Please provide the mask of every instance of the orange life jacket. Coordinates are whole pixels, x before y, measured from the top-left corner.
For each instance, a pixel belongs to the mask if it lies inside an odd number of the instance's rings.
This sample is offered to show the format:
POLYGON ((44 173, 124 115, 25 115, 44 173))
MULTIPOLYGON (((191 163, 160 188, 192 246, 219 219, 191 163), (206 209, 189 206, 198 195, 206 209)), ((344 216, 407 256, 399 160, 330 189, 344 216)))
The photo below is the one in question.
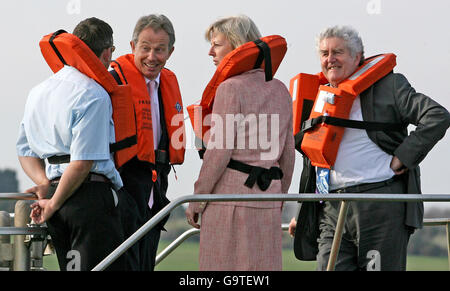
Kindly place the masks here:
POLYGON ((131 88, 127 85, 119 85, 114 79, 91 49, 81 40, 73 34, 68 33, 63 30, 58 31, 44 36, 39 43, 43 57, 46 61, 54 73, 60 70, 64 65, 68 65, 77 69, 82 73, 93 79, 103 87, 108 93, 111 99, 113 110, 113 118, 115 130, 115 137, 116 143, 111 145, 115 155, 115 163, 117 168, 121 167, 124 163, 133 157, 133 152, 136 147, 136 134, 135 117, 133 109, 133 104, 130 98, 131 94, 131 88))
POLYGON ((393 70, 396 64, 396 56, 391 53, 370 57, 346 80, 340 83, 336 89, 325 85, 328 82, 322 73, 314 75, 301 73, 290 80, 290 92, 293 98, 293 111, 294 135, 296 139, 296 148, 302 151, 311 161, 312 165, 330 169, 334 164, 345 127, 349 127, 372 130, 383 130, 387 128, 394 130, 398 128, 399 124, 347 120, 355 98, 362 92, 393 70))
MULTIPOLYGON (((132 89, 132 100, 136 115, 137 139, 137 158, 142 161, 146 161, 155 165, 155 152, 154 147, 150 97, 144 77, 140 71, 135 66, 133 54, 128 54, 120 57, 111 63, 111 67, 115 70, 120 77, 123 83, 128 83, 132 89)), ((169 70, 164 68, 161 72, 160 77, 160 93, 163 101, 164 115, 164 119, 168 136, 169 163, 173 164, 181 164, 184 162, 185 148, 185 131, 182 100, 177 79, 174 73, 169 70)))
MULTIPOLYGON (((187 109, 194 131, 196 138, 206 144, 205 135, 211 127, 206 125, 205 118, 209 118, 211 113, 217 88, 222 82, 231 77, 256 68, 264 68, 266 75, 266 81, 270 81, 273 77, 282 61, 287 50, 287 45, 285 39, 278 35, 271 35, 259 39, 255 41, 245 43, 227 54, 222 60, 217 68, 215 73, 205 89, 199 104, 194 104, 187 107, 187 109)), ((201 144, 196 146, 201 149, 201 144)))

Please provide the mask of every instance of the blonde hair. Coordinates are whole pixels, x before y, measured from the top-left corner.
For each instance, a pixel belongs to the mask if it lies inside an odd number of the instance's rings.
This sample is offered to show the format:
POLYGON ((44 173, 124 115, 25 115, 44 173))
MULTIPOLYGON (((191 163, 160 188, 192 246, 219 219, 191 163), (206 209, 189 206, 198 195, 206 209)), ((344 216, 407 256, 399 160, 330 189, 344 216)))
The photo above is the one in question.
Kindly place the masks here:
POLYGON ((245 43, 259 39, 261 35, 257 27, 253 21, 247 16, 243 15, 234 16, 222 18, 216 21, 209 26, 205 33, 206 40, 211 41, 213 34, 218 32, 223 33, 234 49, 245 43))

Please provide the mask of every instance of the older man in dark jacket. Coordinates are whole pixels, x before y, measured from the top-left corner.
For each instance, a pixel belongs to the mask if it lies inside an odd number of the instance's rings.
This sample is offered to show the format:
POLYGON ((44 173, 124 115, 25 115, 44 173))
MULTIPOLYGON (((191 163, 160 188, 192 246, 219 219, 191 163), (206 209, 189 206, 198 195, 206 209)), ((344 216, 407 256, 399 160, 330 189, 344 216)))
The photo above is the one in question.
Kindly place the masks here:
MULTIPOLYGON (((355 99, 350 114, 350 119, 402 124, 402 131, 373 131, 350 128, 346 128, 342 139, 334 166, 330 172, 329 188, 331 193, 421 193, 419 164, 433 147, 444 135, 450 124, 450 115, 448 111, 429 97, 415 91, 403 75, 391 72, 364 91, 355 99), (408 134, 408 124, 416 125, 415 130, 408 134)), ((377 253, 379 270, 405 270, 408 239, 416 228, 421 228, 423 219, 423 202, 392 202, 388 203, 372 202, 350 202, 340 249, 336 263, 336 270, 366 270, 372 254, 377 253)), ((304 202, 301 207, 297 223, 293 220, 290 226, 290 232, 295 235, 294 248, 297 258, 304 260, 318 260, 318 270, 326 270, 339 211, 339 202, 304 202)), ((325 30, 318 36, 318 47, 323 73, 329 82, 329 86, 336 87, 354 73, 364 59, 362 40, 353 28, 336 26, 325 30)), ((308 157, 304 156, 303 169, 300 186, 300 193, 314 193, 316 189, 316 168, 312 166, 308 157)))

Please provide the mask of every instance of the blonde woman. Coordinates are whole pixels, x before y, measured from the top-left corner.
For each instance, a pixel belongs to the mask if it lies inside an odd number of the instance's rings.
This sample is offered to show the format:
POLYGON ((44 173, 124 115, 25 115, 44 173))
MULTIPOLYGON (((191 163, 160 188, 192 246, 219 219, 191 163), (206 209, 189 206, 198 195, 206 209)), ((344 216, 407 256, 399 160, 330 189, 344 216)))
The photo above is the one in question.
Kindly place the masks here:
MULTIPOLYGON (((213 119, 222 121, 213 124, 210 135, 216 138, 208 142, 199 176, 194 189, 195 194, 246 194, 269 193, 287 193, 291 182, 295 156, 292 129, 292 101, 288 91, 284 84, 276 79, 266 82, 264 71, 260 69, 253 69, 228 79, 221 83, 216 92, 213 109, 213 119), (272 170, 277 173, 264 192, 256 182, 252 187, 244 185, 250 174, 230 168, 230 161, 237 161, 253 168, 272 170), (274 137, 269 149, 261 145, 261 137, 274 137), (266 129, 260 126, 262 122, 267 124, 266 129), (239 139, 245 139, 244 147, 239 139)), ((241 202, 231 201, 225 202, 191 203, 186 211, 188 223, 200 229, 199 218, 201 213, 201 224, 199 259, 199 270, 282 270, 282 238, 281 221, 282 201, 263 201, 241 202)), ((209 53, 214 63, 217 67, 226 55, 244 43, 256 40, 261 37, 258 29, 251 19, 245 16, 239 16, 220 19, 212 24, 206 31, 206 39, 212 44, 209 53)))

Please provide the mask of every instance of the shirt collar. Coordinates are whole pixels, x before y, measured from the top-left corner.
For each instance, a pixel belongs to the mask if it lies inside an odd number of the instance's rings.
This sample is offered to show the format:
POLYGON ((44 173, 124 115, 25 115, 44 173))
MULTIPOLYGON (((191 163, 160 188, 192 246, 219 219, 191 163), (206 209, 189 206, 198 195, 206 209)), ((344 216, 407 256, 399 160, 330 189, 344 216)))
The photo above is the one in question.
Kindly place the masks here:
MULTIPOLYGON (((160 87, 159 86, 160 80, 160 72, 158 75, 154 80, 156 83, 156 88, 160 87)), ((148 85, 151 80, 144 76, 146 84, 148 85)))

